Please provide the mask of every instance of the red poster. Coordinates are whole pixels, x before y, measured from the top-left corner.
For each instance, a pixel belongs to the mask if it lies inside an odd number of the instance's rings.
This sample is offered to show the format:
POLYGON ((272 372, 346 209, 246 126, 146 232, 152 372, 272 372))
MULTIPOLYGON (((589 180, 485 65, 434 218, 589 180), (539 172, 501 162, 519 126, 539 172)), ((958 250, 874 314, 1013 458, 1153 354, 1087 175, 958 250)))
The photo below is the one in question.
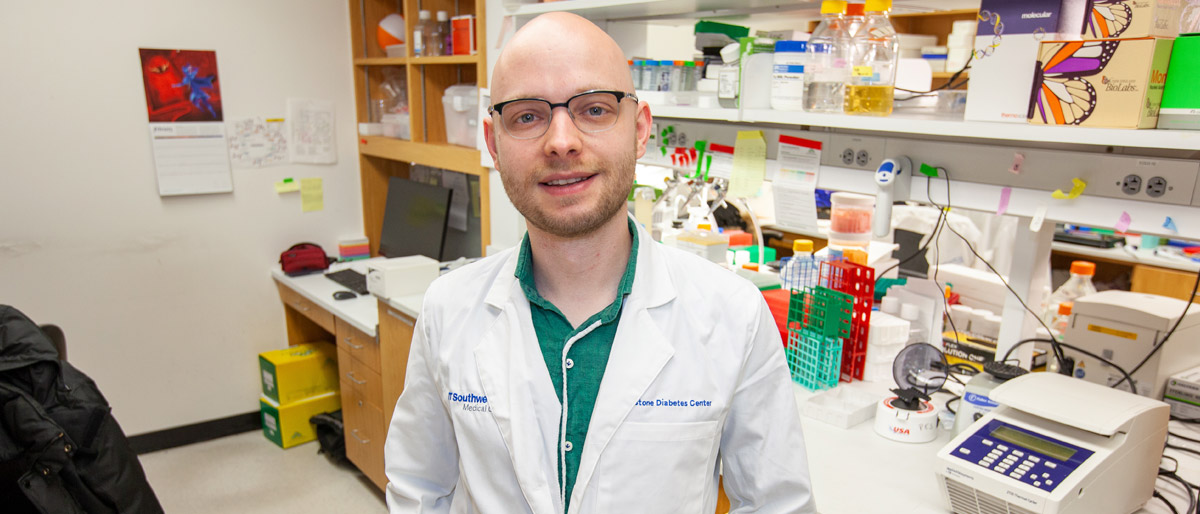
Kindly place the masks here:
POLYGON ((149 122, 200 122, 223 121, 219 83, 215 51, 148 49, 139 49, 149 122))

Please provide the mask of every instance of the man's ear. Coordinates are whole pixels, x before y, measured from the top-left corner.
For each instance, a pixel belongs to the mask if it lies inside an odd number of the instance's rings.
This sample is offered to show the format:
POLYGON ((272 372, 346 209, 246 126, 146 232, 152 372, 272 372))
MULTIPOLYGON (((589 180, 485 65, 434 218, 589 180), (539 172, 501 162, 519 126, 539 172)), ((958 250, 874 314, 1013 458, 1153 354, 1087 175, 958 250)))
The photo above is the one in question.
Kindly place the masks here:
POLYGON ((483 119, 484 136, 487 149, 492 159, 494 167, 499 171, 499 161, 495 138, 496 134, 493 119, 489 116, 483 119))
POLYGON ((646 150, 646 146, 652 130, 652 118, 648 102, 643 101, 639 101, 636 114, 636 130, 637 152, 637 157, 640 158, 644 156, 646 150))

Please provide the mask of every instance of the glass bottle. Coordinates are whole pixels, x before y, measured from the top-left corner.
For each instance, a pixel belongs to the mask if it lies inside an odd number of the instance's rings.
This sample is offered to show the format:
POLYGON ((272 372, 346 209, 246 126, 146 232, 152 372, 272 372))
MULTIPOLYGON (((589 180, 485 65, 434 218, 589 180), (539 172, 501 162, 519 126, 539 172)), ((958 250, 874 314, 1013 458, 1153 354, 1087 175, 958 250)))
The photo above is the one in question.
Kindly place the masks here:
POLYGON ((839 113, 843 111, 844 99, 844 86, 850 72, 848 57, 850 38, 842 13, 846 7, 846 2, 842 0, 824 0, 821 6, 822 20, 814 30, 808 42, 807 48, 810 55, 804 74, 805 83, 804 110, 811 112, 839 113))
POLYGON ((430 11, 426 10, 419 10, 418 23, 414 26, 413 37, 413 55, 418 57, 431 55, 430 42, 432 29, 431 16, 430 11))
POLYGON ((868 0, 866 21, 852 38, 852 72, 846 89, 844 111, 849 114, 884 116, 891 114, 893 106, 895 77, 899 54, 899 39, 888 17, 887 11, 891 9, 891 0, 868 0))

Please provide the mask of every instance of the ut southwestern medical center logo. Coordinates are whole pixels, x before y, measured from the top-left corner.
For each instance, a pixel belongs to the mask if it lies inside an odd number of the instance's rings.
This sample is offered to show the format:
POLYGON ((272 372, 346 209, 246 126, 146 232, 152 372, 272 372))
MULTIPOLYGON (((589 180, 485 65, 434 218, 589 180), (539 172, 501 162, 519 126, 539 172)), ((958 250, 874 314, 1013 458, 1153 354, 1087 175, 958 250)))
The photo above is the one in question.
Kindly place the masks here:
POLYGON ((487 403, 487 397, 473 394, 474 393, 460 394, 452 392, 448 392, 448 402, 461 404, 463 410, 471 412, 491 412, 491 408, 487 403))

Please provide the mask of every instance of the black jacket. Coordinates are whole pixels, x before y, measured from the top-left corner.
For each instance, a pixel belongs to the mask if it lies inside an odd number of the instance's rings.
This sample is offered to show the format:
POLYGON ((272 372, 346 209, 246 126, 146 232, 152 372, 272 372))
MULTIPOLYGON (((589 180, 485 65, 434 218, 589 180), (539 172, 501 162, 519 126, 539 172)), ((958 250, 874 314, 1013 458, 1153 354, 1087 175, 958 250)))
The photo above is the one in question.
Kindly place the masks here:
POLYGON ((0 502, 11 506, 10 500, 28 504, 45 514, 162 513, 162 509, 127 438, 110 412, 109 406, 93 381, 68 363, 59 361, 54 345, 31 320, 15 308, 0 304, 0 466, 7 470, 6 483, 0 485, 0 502), (25 498, 3 498, 19 490, 25 498))

